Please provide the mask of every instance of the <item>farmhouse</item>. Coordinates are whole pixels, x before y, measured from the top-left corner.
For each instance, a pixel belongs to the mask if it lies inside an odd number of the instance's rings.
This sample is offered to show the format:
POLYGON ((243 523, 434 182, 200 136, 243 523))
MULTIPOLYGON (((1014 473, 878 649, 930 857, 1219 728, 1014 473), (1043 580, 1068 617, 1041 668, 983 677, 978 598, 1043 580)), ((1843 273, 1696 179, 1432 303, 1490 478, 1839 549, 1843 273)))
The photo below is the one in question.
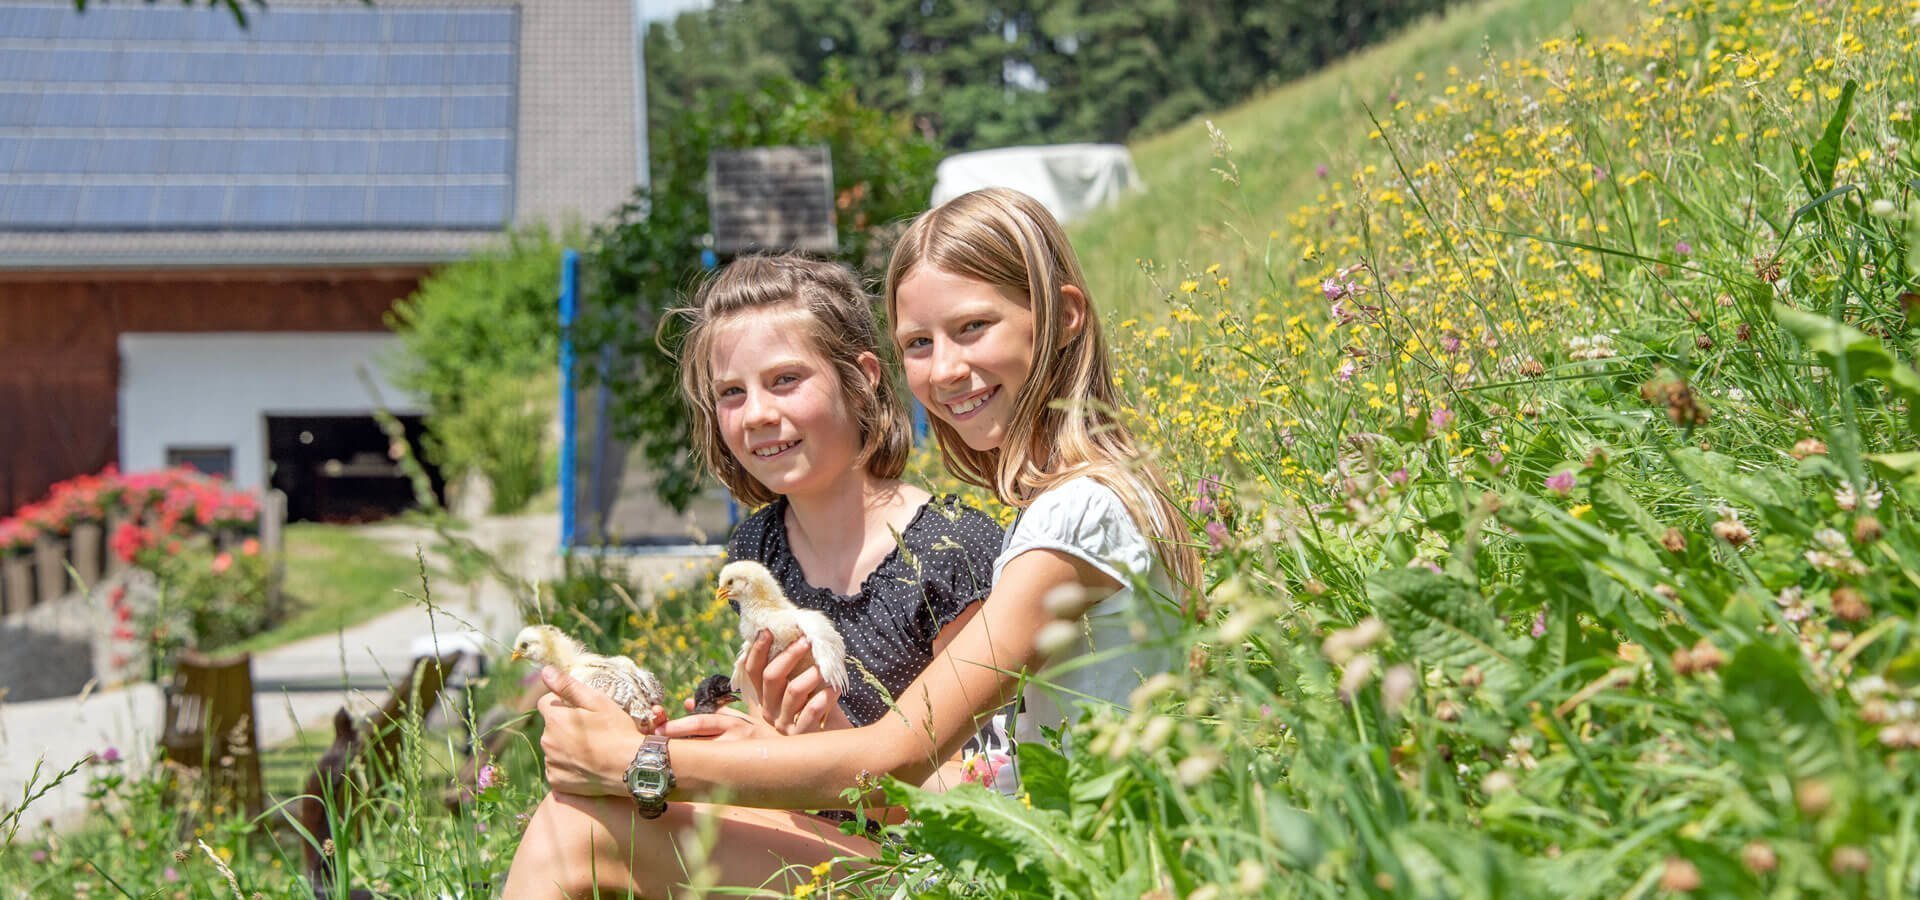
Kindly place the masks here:
POLYGON ((396 345, 382 317, 435 267, 496 241, 507 228, 597 221, 629 198, 641 172, 635 8, 631 0, 286 2, 264 9, 246 3, 246 28, 222 7, 93 3, 81 14, 70 0, 0 3, 0 513, 36 499, 55 481, 116 463, 126 471, 185 463, 248 488, 275 487, 287 493, 290 518, 351 519, 387 508, 407 496, 372 417, 372 385, 416 432, 418 407, 382 379, 377 362, 396 345))

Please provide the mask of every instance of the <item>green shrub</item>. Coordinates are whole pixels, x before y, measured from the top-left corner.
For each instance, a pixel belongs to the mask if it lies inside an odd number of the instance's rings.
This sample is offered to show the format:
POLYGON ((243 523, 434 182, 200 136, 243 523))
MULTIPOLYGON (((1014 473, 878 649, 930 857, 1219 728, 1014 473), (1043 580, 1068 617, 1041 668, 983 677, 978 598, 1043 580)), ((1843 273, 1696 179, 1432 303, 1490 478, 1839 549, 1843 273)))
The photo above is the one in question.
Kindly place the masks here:
POLYGON ((425 452, 451 482, 469 474, 479 474, 491 484, 493 513, 515 513, 552 481, 546 432, 557 405, 558 289, 562 242, 541 228, 515 233, 502 247, 441 268, 388 314, 388 324, 402 339, 406 357, 390 361, 396 383, 422 398, 427 406, 425 452))

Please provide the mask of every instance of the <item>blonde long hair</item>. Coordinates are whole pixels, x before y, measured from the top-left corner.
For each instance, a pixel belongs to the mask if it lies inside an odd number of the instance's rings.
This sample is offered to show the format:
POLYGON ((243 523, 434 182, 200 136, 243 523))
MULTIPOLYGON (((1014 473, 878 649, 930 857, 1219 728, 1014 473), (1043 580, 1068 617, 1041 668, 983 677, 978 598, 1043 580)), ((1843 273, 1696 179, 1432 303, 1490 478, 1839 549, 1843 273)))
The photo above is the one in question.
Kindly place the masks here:
POLYGON ((930 416, 946 467, 965 482, 993 490, 1002 503, 1023 508, 1039 493, 1074 477, 1091 477, 1115 491, 1138 526, 1155 540, 1157 556, 1179 586, 1190 591, 1200 588, 1200 561, 1177 509, 1169 502, 1164 478, 1116 415, 1124 402, 1114 385, 1107 347, 1090 295, 1082 328, 1070 337, 1064 315, 1063 284, 1087 293, 1083 270, 1062 228, 1046 208, 1024 193, 998 187, 966 193, 918 217, 895 245, 886 277, 885 301, 890 321, 897 318, 899 283, 922 265, 1028 296, 1034 321, 1032 366, 1019 392, 1002 447, 985 451, 969 448, 950 424, 930 416))
POLYGON ((725 266, 699 287, 690 306, 670 310, 657 337, 664 339, 670 322, 684 321, 688 327, 679 344, 680 390, 690 412, 693 452, 702 465, 750 508, 774 501, 775 493, 750 475, 727 449, 719 428, 711 367, 712 347, 721 328, 738 318, 755 313, 780 316, 784 321, 764 327, 794 327, 817 356, 831 367, 839 383, 841 400, 859 425, 861 449, 857 462, 873 477, 889 480, 901 477, 911 450, 911 427, 903 401, 890 378, 883 377, 871 388, 859 359, 867 352, 886 362, 872 299, 847 267, 794 254, 741 257, 725 266))

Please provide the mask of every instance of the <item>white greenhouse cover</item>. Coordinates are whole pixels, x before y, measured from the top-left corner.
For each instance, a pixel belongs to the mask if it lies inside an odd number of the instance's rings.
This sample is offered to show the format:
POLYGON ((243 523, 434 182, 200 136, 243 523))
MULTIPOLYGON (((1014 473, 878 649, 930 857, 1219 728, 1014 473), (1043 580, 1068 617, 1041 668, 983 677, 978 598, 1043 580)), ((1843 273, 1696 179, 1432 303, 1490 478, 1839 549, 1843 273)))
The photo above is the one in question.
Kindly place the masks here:
POLYGON ((1117 144, 1064 144, 1003 148, 959 154, 947 158, 938 165, 931 203, 936 206, 967 192, 988 187, 1008 187, 1027 193, 1043 204, 1062 222, 1072 221, 1094 209, 1118 199, 1123 193, 1145 189, 1126 146, 1117 144))

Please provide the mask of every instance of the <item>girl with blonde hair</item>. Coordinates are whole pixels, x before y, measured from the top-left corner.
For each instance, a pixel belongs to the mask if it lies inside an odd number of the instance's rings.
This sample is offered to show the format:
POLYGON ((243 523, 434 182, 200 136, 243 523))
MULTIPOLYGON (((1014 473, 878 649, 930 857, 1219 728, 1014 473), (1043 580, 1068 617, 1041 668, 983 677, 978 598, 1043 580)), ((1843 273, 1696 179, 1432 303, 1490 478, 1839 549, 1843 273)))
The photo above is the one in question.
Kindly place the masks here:
MULTIPOLYGON (((1161 487, 1161 477, 1114 414, 1117 405, 1105 344, 1077 259, 1062 230, 1045 208, 1019 192, 991 188, 958 197, 916 219, 896 247, 887 280, 887 308, 909 387, 932 416, 944 458, 953 472, 1022 510, 995 560, 993 592, 882 718, 860 727, 795 735, 698 740, 668 722, 660 735, 642 736, 621 710, 554 669, 543 673, 555 693, 542 702, 550 795, 530 822, 508 882, 507 896, 589 895, 597 889, 664 897, 685 881, 673 837, 690 823, 692 801, 718 796, 742 807, 785 809, 845 806, 842 793, 885 773, 914 784, 924 781, 1015 698, 1025 707, 1014 730, 1023 740, 1062 723, 1087 702, 1122 703, 1141 678, 1173 668, 1181 598, 1197 587, 1198 559, 1161 487), (1078 623, 1064 639, 1036 640, 1058 621, 1078 623), (1046 684, 1025 678, 1051 664, 1059 669, 1046 684)), ((771 866, 807 866, 870 853, 849 844, 804 843, 754 824, 720 816, 709 862, 720 867, 720 884, 762 884, 771 866)))

